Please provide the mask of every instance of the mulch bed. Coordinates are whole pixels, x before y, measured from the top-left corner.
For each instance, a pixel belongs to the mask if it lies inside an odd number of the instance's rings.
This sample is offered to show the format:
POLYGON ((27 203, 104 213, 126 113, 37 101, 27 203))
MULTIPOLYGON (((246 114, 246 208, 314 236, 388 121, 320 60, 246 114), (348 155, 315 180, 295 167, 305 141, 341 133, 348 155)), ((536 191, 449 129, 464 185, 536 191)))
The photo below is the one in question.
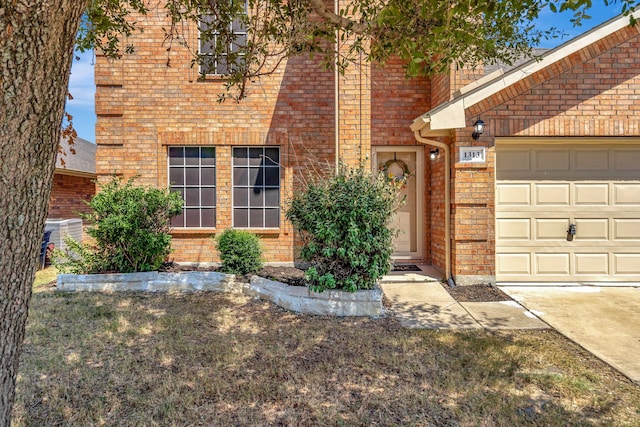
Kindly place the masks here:
MULTIPOLYGON (((277 266, 265 266, 255 274, 271 280, 275 280, 292 286, 306 286, 304 279, 304 271, 295 267, 277 266)), ((172 262, 167 262, 158 270, 164 272, 176 272, 199 271, 219 271, 219 267, 197 267, 186 265, 182 265, 172 262)), ((253 274, 243 276, 239 276, 238 279, 245 282, 249 282, 250 278, 253 274)))
POLYGON ((472 285, 451 287, 443 282, 443 286, 454 299, 459 302, 483 302, 506 301, 513 300, 494 285, 488 284, 476 284, 472 285))

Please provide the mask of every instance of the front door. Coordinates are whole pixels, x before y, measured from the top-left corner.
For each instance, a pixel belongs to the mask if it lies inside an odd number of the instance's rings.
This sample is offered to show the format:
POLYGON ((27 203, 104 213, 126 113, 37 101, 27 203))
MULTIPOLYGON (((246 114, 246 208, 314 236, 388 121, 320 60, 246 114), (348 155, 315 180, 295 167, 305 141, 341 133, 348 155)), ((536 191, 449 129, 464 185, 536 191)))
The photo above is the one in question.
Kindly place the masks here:
POLYGON ((393 259, 421 259, 423 255, 422 220, 422 213, 423 175, 423 147, 400 147, 385 146, 383 147, 374 147, 373 164, 374 168, 387 176, 402 188, 399 197, 406 200, 393 219, 392 227, 400 231, 394 241, 393 259))

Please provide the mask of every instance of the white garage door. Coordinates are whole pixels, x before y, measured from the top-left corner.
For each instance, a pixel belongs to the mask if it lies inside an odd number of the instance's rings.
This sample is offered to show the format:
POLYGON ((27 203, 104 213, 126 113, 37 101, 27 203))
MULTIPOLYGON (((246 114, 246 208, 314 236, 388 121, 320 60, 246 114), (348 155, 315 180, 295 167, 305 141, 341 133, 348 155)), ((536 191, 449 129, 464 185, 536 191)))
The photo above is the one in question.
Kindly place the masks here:
POLYGON ((640 281, 640 144, 593 141, 567 145, 560 140, 543 142, 497 142, 496 147, 496 275, 498 281, 640 281), (570 228, 575 228, 575 235, 570 233, 570 228))

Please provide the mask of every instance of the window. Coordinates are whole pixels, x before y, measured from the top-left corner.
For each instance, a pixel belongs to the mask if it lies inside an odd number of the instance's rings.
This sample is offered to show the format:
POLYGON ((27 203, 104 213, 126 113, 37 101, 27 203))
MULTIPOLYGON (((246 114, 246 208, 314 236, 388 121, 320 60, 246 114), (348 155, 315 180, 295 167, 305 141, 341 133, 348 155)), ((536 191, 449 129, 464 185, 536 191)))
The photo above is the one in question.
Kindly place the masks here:
POLYGON ((238 228, 278 228, 280 223, 280 152, 278 147, 235 147, 233 151, 233 227, 238 228))
POLYGON ((242 64, 244 57, 244 51, 247 41, 247 30, 244 19, 246 18, 247 5, 246 0, 243 1, 243 13, 245 16, 235 19, 230 24, 228 29, 215 30, 215 17, 208 15, 204 16, 200 22, 200 30, 201 34, 211 29, 212 34, 207 34, 205 41, 201 35, 200 46, 200 71, 202 74, 215 75, 224 75, 229 73, 234 64, 242 64))
POLYGON ((183 212, 172 219, 172 227, 201 227, 214 228, 216 223, 216 181, 215 148, 207 147, 189 146, 191 147, 169 147, 169 183, 171 191, 180 192, 184 201, 183 212))

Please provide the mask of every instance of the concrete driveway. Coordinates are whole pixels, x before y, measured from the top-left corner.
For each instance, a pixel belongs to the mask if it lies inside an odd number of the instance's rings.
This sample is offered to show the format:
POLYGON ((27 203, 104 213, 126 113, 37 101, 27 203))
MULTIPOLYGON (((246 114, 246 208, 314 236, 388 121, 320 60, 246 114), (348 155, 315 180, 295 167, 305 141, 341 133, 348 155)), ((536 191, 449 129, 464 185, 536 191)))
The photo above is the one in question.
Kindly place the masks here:
POLYGON ((502 286, 498 285, 500 289, 558 331, 583 347, 627 376, 636 383, 640 383, 640 286, 619 287, 589 286, 502 286))

